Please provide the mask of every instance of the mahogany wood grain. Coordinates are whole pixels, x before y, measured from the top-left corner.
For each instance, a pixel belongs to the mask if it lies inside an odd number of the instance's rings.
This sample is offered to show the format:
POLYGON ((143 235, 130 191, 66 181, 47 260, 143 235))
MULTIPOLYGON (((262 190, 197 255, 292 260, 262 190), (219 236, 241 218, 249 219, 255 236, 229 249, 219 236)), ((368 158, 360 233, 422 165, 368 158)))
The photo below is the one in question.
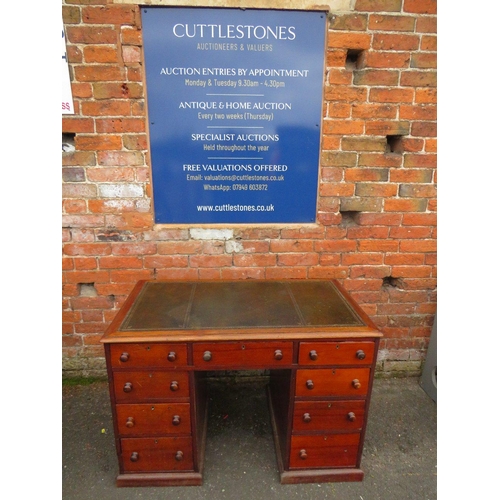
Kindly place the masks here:
POLYGON ((341 341, 337 342, 301 342, 299 349, 299 365, 369 365, 372 363, 375 349, 375 345, 373 341, 369 342, 362 342, 341 341))
POLYGON ((337 401, 328 400, 326 401, 296 401, 294 406, 293 421, 293 427, 294 433, 300 432, 323 431, 360 431, 364 425, 365 405, 365 401, 361 400, 347 400, 337 401), (308 418, 303 417, 307 414, 308 418))
POLYGON ((183 437, 133 438, 125 438, 121 439, 123 464, 125 472, 180 471, 188 471, 193 469, 192 441, 191 437, 183 437))
POLYGON ((174 371, 132 371, 128 372, 115 372, 113 377, 115 397, 117 402, 140 402, 162 400, 185 398, 189 398, 189 389, 188 372, 174 371), (131 388, 127 392, 127 387, 131 388))
POLYGON ((298 369, 296 381, 296 397, 302 397, 335 396, 339 397, 348 396, 366 396, 369 388, 370 372, 370 368, 363 368, 308 369, 298 369))
POLYGON ((153 436, 173 434, 180 435, 191 435, 191 415, 189 403, 142 403, 140 404, 117 404, 116 409, 118 429, 121 436, 153 436))

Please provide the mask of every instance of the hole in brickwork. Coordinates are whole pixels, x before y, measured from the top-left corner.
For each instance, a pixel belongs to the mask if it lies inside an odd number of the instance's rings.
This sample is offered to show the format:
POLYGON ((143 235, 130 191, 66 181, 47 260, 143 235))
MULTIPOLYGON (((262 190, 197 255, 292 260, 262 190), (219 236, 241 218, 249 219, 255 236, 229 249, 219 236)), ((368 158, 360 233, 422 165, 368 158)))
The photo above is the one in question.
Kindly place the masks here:
POLYGON ((382 286, 385 287, 390 287, 397 288, 401 289, 404 288, 403 284, 403 280, 400 278, 395 278, 391 276, 383 277, 383 281, 382 286))
POLYGON ((63 133, 62 136, 62 151, 65 152, 70 152, 75 151, 75 133, 63 133))
POLYGON ((95 288, 94 283, 80 283, 78 284, 79 290, 79 295, 81 296, 90 297, 94 297, 98 295, 97 291, 95 288))
POLYGON ((346 69, 350 70, 354 70, 360 68, 361 66, 362 57, 363 51, 358 49, 348 49, 347 52, 345 65, 346 69))
POLYGON ((341 226, 344 227, 349 227, 356 226, 359 224, 358 221, 359 214, 362 212, 356 211, 340 211, 341 217, 342 215, 341 226))
POLYGON ((403 152, 403 136, 399 135, 389 135, 386 137, 387 141, 387 147, 386 149, 387 153, 393 153, 402 154, 403 152))

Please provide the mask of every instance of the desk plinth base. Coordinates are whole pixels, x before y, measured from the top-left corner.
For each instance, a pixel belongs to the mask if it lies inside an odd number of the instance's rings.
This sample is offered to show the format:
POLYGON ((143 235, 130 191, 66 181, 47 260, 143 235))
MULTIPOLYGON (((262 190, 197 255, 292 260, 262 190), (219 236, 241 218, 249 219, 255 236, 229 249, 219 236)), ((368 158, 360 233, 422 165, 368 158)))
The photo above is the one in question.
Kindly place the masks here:
POLYGON ((198 486, 202 485, 202 474, 197 472, 188 472, 184 473, 144 473, 122 474, 118 475, 116 479, 116 487, 127 487, 154 486, 158 487, 167 486, 198 486))

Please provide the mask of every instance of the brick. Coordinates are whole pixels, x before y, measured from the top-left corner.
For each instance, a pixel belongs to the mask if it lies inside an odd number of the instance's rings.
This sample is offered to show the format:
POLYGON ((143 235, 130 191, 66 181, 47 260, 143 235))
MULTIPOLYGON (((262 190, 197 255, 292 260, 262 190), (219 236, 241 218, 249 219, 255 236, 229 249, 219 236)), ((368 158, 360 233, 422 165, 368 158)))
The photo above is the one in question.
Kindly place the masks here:
POLYGON ((319 211, 317 219, 318 219, 318 223, 322 224, 322 225, 326 226, 334 224, 337 224, 341 222, 341 217, 339 214, 319 211))
POLYGON ((419 252, 419 253, 424 252, 436 252, 437 247, 437 243, 435 239, 431 239, 427 240, 402 240, 400 244, 400 248, 401 252, 408 252, 412 253, 419 252))
MULTIPOLYGON (((235 254, 233 257, 233 262, 234 266, 238 267, 251 268, 255 267, 262 268, 272 266, 276 266, 277 262, 277 256, 272 254, 245 254, 241 255, 235 254)), ((301 256, 304 254, 300 254, 301 256)))
POLYGON ((423 265, 425 262, 425 254, 421 253, 386 253, 384 256, 384 263, 388 265, 423 265))
POLYGON ((142 46, 142 31, 133 27, 125 26, 121 26, 121 41, 123 45, 135 45, 142 46))
POLYGON ((156 254, 156 244, 152 242, 135 242, 131 243, 111 243, 112 255, 130 255, 132 256, 137 255, 139 256, 156 254))
POLYGON ((360 181, 388 181, 389 175, 388 169, 381 168, 377 169, 369 168, 353 168, 345 170, 345 181, 349 181, 353 182, 360 181))
POLYGON ((94 46, 90 45, 83 48, 83 55, 86 63, 115 63, 119 61, 118 53, 115 46, 108 46, 100 45, 94 46))
POLYGON ((277 279, 303 279, 307 278, 307 268, 289 267, 282 267, 278 268, 265 268, 265 278, 270 280, 277 279))
POLYGON ((427 198, 435 198, 437 195, 436 186, 432 184, 428 184, 424 185, 420 184, 401 184, 399 188, 399 196, 402 197, 427 198))
POLYGON ((357 223, 360 225, 370 225, 377 226, 375 225, 391 226, 397 226, 401 224, 402 218, 404 216, 397 214, 389 214, 381 213, 383 214, 373 213, 360 213, 357 218, 357 223))
POLYGON ((370 16, 369 21, 368 28, 377 31, 392 31, 413 32, 415 27, 416 21, 414 17, 407 16, 387 15, 379 15, 375 14, 370 16))
POLYGON ((202 246, 202 241, 195 241, 189 240, 187 241, 172 241, 160 242, 157 244, 157 248, 158 254, 163 255, 170 255, 183 254, 187 255, 200 253, 202 246))
POLYGON ((434 213, 424 213, 426 214, 419 213, 415 214, 412 213, 404 214, 403 215, 402 225, 427 226, 437 226, 437 215, 434 213))
POLYGON ((437 51, 437 38, 436 36, 426 35, 422 35, 422 37, 420 49, 423 51, 437 51))
POLYGON ((125 64, 134 63, 140 63, 142 59, 142 55, 140 47, 132 46, 122 46, 122 57, 125 64))
POLYGON ((82 82, 116 81, 123 81, 125 78, 124 69, 118 66, 108 65, 98 65, 86 66, 83 65, 79 66, 74 66, 73 68, 75 76, 75 80, 82 82))
POLYGON ((328 34, 328 47, 337 49, 341 48, 346 49, 356 49, 360 50, 365 49, 369 49, 371 45, 371 41, 372 37, 370 34, 362 33, 358 33, 346 32, 348 33, 334 32, 330 31, 328 34))
POLYGON ((90 136, 78 135, 75 139, 75 147, 79 150, 89 150, 93 151, 106 150, 118 150, 122 148, 121 136, 116 135, 94 135, 90 136))
POLYGON ((437 88, 422 88, 420 89, 416 89, 415 96, 415 101, 418 105, 420 103, 423 104, 437 104, 437 88))
POLYGON ((430 104, 422 104, 418 105, 400 105, 400 119, 419 120, 437 120, 437 106, 430 104))
POLYGON ((410 66, 411 68, 428 69, 433 69, 437 68, 437 53, 414 53, 411 55, 410 66))
POLYGON ((143 187, 137 184, 127 183, 119 184, 104 184, 98 186, 99 190, 99 196, 107 198, 125 198, 144 197, 144 192, 143 187))
POLYGON ((323 152, 328 151, 338 150, 340 147, 340 136, 332 136, 324 135, 323 133, 322 142, 322 150, 323 152))
POLYGON ((365 14, 352 13, 354 14, 336 14, 334 18, 330 23, 329 29, 332 30, 355 31, 365 31, 367 28, 368 20, 368 16, 365 14))
POLYGON ((94 243, 92 244, 68 244, 64 246, 63 250, 66 255, 71 255, 75 256, 80 255, 87 256, 105 256, 111 254, 111 246, 106 243, 94 243))
POLYGON ((110 281, 113 283, 131 283, 135 285, 139 280, 145 280, 153 278, 153 270, 143 269, 145 270, 110 270, 110 281))
POLYGON ((351 106, 346 103, 340 103, 328 102, 328 109, 327 116, 331 118, 349 118, 351 114, 351 106))
POLYGON ((96 157, 93 151, 86 152, 78 151, 74 151, 76 152, 64 153, 62 155, 62 166, 91 166, 96 165, 96 157))
POLYGON ((142 135, 127 135, 123 136, 123 144, 126 149, 134 151, 143 151, 148 149, 148 139, 145 133, 142 135))
POLYGON ((114 5, 110 6, 87 6, 82 9, 82 19, 84 23, 93 24, 113 24, 122 25, 127 24, 132 25, 135 21, 135 10, 133 6, 127 5, 114 5))
POLYGON ((403 152, 422 152, 424 148, 426 142, 422 139, 417 139, 409 137, 403 137, 401 141, 402 147, 403 152))
POLYGON ((139 213, 136 211, 121 214, 120 216, 116 215, 110 215, 106 216, 106 220, 110 227, 114 227, 118 229, 133 229, 150 228, 153 224, 153 218, 151 213, 139 213))
POLYGON ((420 199, 389 199, 385 200, 384 204, 384 208, 386 212, 422 212, 426 211, 427 207, 427 203, 426 199, 420 199))
POLYGON ((437 0, 404 0, 404 4, 403 11, 406 12, 420 14, 437 14, 437 0))
POLYGON ((97 195, 97 189, 95 185, 83 184, 63 184, 62 189, 62 198, 95 198, 97 195))
POLYGON ((431 183, 433 175, 433 170, 420 169, 416 170, 411 169, 395 169, 390 171, 390 181, 397 183, 431 183))
POLYGON ((357 155, 355 153, 337 152, 323 152, 321 156, 321 166, 349 167, 357 165, 356 164, 357 155))
POLYGON ((227 267, 232 265, 232 255, 194 255, 189 257, 189 265, 192 267, 207 267, 211 268, 218 267, 227 267))
POLYGON ((80 258, 82 257, 75 257, 74 260, 75 269, 78 270, 96 270, 98 267, 97 260, 94 256, 93 258, 86 257, 80 258))
POLYGON ((437 137, 437 124, 429 122, 414 122, 412 125, 412 129, 411 131, 412 135, 419 137, 437 137))
MULTIPOLYGON (((129 166, 131 167, 144 165, 144 157, 142 153, 133 151, 99 151, 97 154, 98 164, 102 166, 129 166)), ((133 169, 134 173, 137 169, 133 169)))
POLYGON ((92 84, 93 90, 93 95, 95 99, 126 99, 130 98, 135 99, 144 97, 143 84, 132 82, 95 82, 92 84))
POLYGON ((418 35, 398 34, 386 34, 376 33, 373 37, 373 42, 372 47, 374 50, 393 51, 408 51, 417 50, 419 47, 420 39, 418 35))
POLYGON ((80 167, 63 167, 62 172, 62 178, 64 182, 85 182, 85 169, 80 167))
POLYGON ((390 228, 390 232, 389 237, 396 239, 426 239, 431 237, 432 232, 432 228, 428 227, 415 227, 408 226, 404 227, 394 227, 390 228))
POLYGON ((369 95, 369 99, 371 102, 400 103, 409 103, 413 102, 414 91, 411 89, 403 89, 395 88, 391 89, 379 88, 371 88, 369 95))
POLYGON ((328 49, 326 56, 326 67, 338 67, 345 68, 346 52, 348 52, 344 49, 328 49))
POLYGON ((405 86, 420 87, 437 87, 437 75, 436 71, 419 71, 415 70, 413 71, 402 71, 401 76, 400 85, 404 87, 405 86))
POLYGON ((402 6, 403 0, 356 0, 355 7, 354 7, 356 11, 379 12, 400 12, 402 6))
POLYGON ((382 200, 379 198, 370 197, 368 198, 342 198, 340 202, 341 210, 344 211, 380 212, 382 209, 382 200))
POLYGON ((325 86, 325 100, 330 101, 340 101, 357 102, 355 101, 365 102, 367 98, 367 89, 363 88, 355 88, 348 86, 342 86, 337 85, 333 86, 325 86))
POLYGON ((87 207, 86 200, 72 199, 64 199, 63 202, 63 213, 70 214, 75 214, 79 213, 82 214, 87 212, 87 207))
POLYGON ((367 119, 374 118, 383 119, 381 118, 390 119, 395 119, 397 115, 398 111, 397 107, 393 105, 387 104, 368 104, 354 103, 352 106, 352 118, 362 118, 367 119))
POLYGON ((133 201, 129 200, 105 200, 99 199, 97 200, 89 200, 88 204, 89 210, 93 213, 120 213, 135 210, 135 205, 133 201))
POLYGON ((82 105, 82 112, 87 115, 92 116, 125 116, 130 115, 131 109, 130 101, 126 100, 98 100, 100 101, 84 102, 82 105))
POLYGON ((88 98, 92 97, 92 88, 90 83, 82 83, 72 82, 71 86, 73 98, 75 99, 80 98, 88 98))
POLYGON ((342 255, 342 264, 346 266, 357 265, 375 265, 375 266, 383 264, 384 258, 382 253, 347 253, 342 255))
POLYGON ((365 68, 396 69, 408 68, 410 63, 411 57, 410 52, 386 52, 376 51, 372 52, 370 51, 365 54, 363 59, 365 68))
POLYGON ((344 137, 341 142, 343 151, 369 151, 380 152, 385 151, 386 147, 386 139, 368 138, 364 137, 358 138, 344 137))
POLYGON ((366 123, 366 135, 408 135, 410 130, 410 123, 405 121, 371 121, 366 123))
POLYGON ((94 120, 90 118, 72 117, 63 117, 62 122, 62 133, 94 133, 94 120))
POLYGON ((437 140, 435 139, 426 139, 425 142, 425 148, 424 146, 425 152, 432 153, 437 153, 437 140))
POLYGON ((232 267, 230 268, 222 268, 220 272, 221 279, 228 279, 232 280, 241 279, 265 279, 265 268, 250 268, 232 267))
POLYGON ((347 230, 347 239, 367 239, 369 238, 374 239, 386 239, 389 235, 389 227, 377 226, 373 227, 367 226, 362 227, 349 227, 347 230))
POLYGON ((364 122, 360 121, 344 120, 325 120, 323 123, 323 133, 326 134, 351 135, 358 135, 363 134, 364 130, 364 122))
POLYGON ((396 195, 398 191, 398 186, 394 184, 378 183, 356 183, 355 195, 361 197, 385 197, 383 198, 391 197, 396 195))
POLYGON ((92 169, 87 169, 87 174, 89 181, 94 182, 108 182, 127 181, 132 182, 135 178, 135 173, 134 169, 130 168, 96 168, 92 169))
POLYGON ((416 32, 419 33, 437 33, 437 17, 424 17, 417 17, 416 32))
POLYGON ((339 183, 322 183, 319 190, 320 196, 341 196, 348 197, 354 195, 355 188, 355 184, 339 183))
POLYGON ((95 118, 96 133, 100 133, 145 132, 145 124, 143 118, 117 117, 115 118, 95 118))
POLYGON ((66 26, 66 38, 70 43, 79 44, 113 44, 117 42, 118 36, 117 30, 113 27, 107 27, 99 26, 101 27, 89 26, 66 26))
POLYGON ((326 267, 331 266, 339 266, 341 262, 341 256, 343 257, 346 255, 355 255, 350 253, 346 254, 342 254, 338 253, 335 254, 329 253, 325 254, 320 254, 319 260, 319 264, 326 267))
POLYGON ((393 71, 370 69, 366 70, 359 70, 354 73, 353 82, 354 85, 383 86, 394 86, 398 85, 399 79, 399 71, 393 71))
POLYGON ((435 168, 437 165, 437 154, 406 154, 404 160, 404 167, 409 168, 435 168))
POLYGON ((333 266, 335 267, 320 266, 316 266, 308 269, 307 277, 310 279, 343 279, 347 278, 348 274, 348 269, 345 267, 333 266))
POLYGON ((382 279, 387 276, 391 273, 390 267, 386 266, 350 266, 350 272, 349 276, 351 279, 366 278, 370 279, 375 278, 382 279))

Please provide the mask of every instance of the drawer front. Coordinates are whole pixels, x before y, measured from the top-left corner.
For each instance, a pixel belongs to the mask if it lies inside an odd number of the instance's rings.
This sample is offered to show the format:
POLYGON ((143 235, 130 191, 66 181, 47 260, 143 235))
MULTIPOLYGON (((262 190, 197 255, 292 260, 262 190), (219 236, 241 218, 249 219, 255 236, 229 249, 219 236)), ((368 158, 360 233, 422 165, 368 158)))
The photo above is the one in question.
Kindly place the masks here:
POLYGON ((299 349, 299 364, 304 365, 363 365, 371 364, 373 361, 375 346, 374 342, 366 341, 368 342, 301 342, 299 349))
POLYGON ((113 380, 116 402, 128 402, 148 400, 169 399, 185 398, 189 397, 189 381, 188 372, 166 371, 161 371, 139 372, 132 371, 128 372, 115 372, 113 375, 113 380))
POLYGON ((220 343, 197 343, 193 345, 193 362, 196 368, 211 370, 214 366, 227 368, 231 367, 235 368, 270 367, 277 367, 292 364, 293 346, 293 342, 222 342, 220 343))
POLYGON ((297 370, 296 385, 296 396, 301 397, 332 396, 367 396, 370 374, 370 368, 340 368, 338 369, 301 369, 297 370))
POLYGON ((152 404, 120 404, 116 405, 116 414, 119 434, 123 436, 145 436, 170 434, 187 435, 191 435, 191 428, 190 403, 154 403, 152 404))
POLYGON ((293 432, 314 431, 358 431, 363 427, 365 411, 365 401, 355 400, 350 401, 296 401, 294 406, 293 421, 293 432))
POLYGON ((352 467, 357 466, 357 459, 360 437, 360 433, 351 433, 347 434, 332 434, 318 435, 292 436, 291 442, 290 463, 290 468, 352 467))
POLYGON ((160 438, 125 438, 121 440, 122 456, 122 460, 124 472, 148 472, 185 471, 194 469, 193 462, 192 441, 191 437, 164 437, 160 438))
POLYGON ((135 343, 133 344, 112 344, 110 347, 110 359, 112 368, 126 368, 149 367, 158 367, 167 368, 175 366, 187 366, 187 344, 173 344, 135 343))

